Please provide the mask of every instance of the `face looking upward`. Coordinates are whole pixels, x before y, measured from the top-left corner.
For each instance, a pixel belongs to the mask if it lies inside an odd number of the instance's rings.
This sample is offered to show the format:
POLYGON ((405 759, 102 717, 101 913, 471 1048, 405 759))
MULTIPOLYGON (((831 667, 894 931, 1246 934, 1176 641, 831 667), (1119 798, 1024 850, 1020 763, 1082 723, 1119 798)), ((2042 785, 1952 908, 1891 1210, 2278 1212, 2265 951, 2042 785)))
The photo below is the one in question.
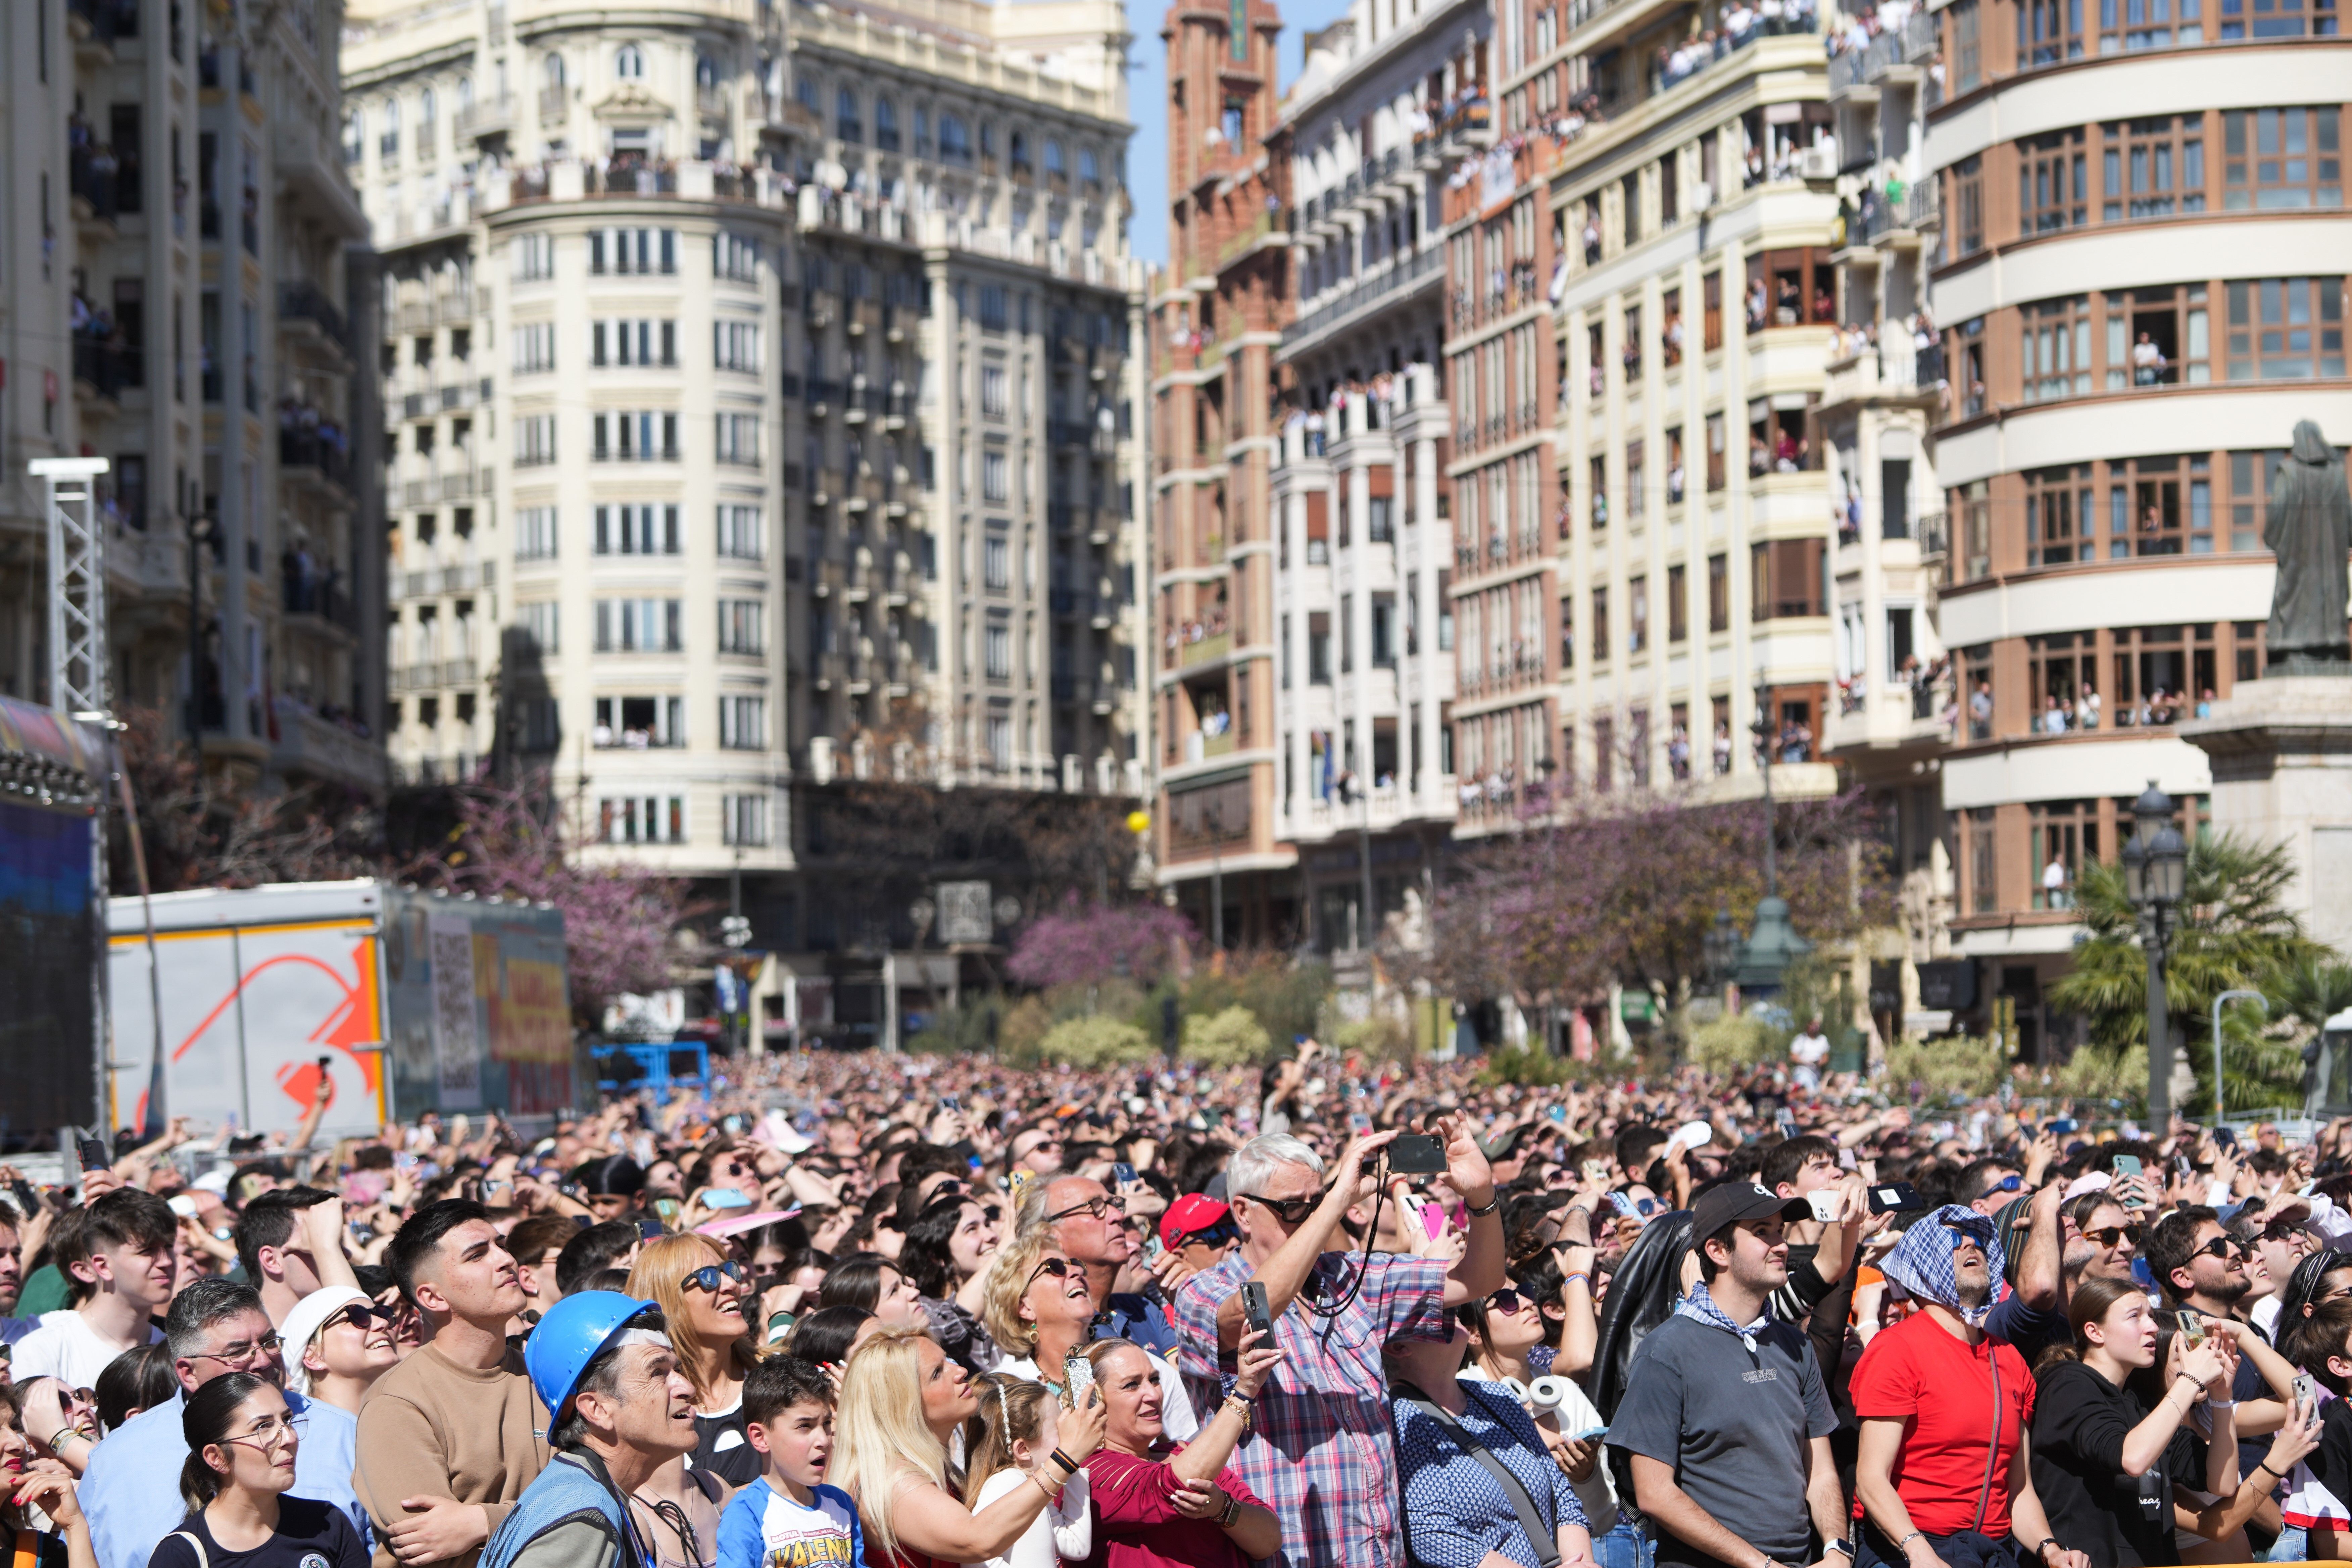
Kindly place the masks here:
POLYGON ((427 1312, 476 1321, 504 1321, 521 1310, 526 1300, 519 1269, 493 1226, 485 1220, 465 1220, 444 1236, 417 1274, 414 1289, 419 1305, 427 1312))

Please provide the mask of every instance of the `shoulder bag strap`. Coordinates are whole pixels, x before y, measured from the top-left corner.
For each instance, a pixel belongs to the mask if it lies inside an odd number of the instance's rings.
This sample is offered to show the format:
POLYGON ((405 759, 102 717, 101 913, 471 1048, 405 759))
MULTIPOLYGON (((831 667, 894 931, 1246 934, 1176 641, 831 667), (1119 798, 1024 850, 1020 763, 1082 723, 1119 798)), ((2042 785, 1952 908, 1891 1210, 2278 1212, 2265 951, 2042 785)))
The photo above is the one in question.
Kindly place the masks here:
POLYGON ((1458 1419, 1416 1388, 1401 1384, 1395 1390, 1398 1400, 1427 1414, 1445 1426, 1466 1453, 1494 1476, 1537 1553, 1539 1568, 1556 1568, 1560 1560, 1555 1531, 1547 1525, 1524 1483, 1475 1436, 1462 1426, 1458 1419))
POLYGON ((199 1568, 209 1568, 209 1557, 203 1542, 193 1531, 183 1531, 173 1532, 164 1539, 180 1539, 188 1542, 195 1555, 199 1568))

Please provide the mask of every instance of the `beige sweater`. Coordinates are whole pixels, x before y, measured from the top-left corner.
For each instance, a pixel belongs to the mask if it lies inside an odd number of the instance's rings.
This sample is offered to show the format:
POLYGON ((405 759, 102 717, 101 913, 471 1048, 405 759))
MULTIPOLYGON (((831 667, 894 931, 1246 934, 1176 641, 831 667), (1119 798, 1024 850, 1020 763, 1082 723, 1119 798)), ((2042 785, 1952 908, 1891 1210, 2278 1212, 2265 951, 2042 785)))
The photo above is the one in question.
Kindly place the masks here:
MULTIPOLYGON (((510 1351, 504 1365, 484 1371, 457 1366, 428 1343, 380 1378, 366 1395, 358 1418, 354 1489, 376 1526, 373 1568, 400 1568, 390 1551, 386 1531, 407 1513, 400 1505, 406 1498, 443 1496, 486 1506, 492 1531, 549 1461, 545 1413, 531 1388, 519 1352, 510 1351)), ((451 1560, 459 1568, 476 1568, 479 1548, 451 1560)))

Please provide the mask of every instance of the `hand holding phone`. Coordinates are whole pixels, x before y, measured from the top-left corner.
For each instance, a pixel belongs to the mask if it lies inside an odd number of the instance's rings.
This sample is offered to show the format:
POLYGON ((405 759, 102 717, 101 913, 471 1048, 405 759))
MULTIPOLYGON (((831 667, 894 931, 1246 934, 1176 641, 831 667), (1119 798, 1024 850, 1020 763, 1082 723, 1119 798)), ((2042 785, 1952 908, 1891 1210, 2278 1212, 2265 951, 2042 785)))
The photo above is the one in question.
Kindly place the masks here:
POLYGON ((83 1137, 77 1140, 76 1146, 79 1168, 84 1173, 106 1170, 111 1165, 103 1142, 97 1138, 83 1137))
POLYGON ((1244 1282, 1242 1292, 1245 1320, 1249 1327, 1259 1334, 1262 1345, 1275 1343, 1275 1331, 1268 1294, 1263 1283, 1255 1279, 1244 1282))
POLYGON ((1399 1133, 1386 1149, 1388 1168, 1392 1173, 1432 1174, 1444 1172, 1447 1168, 1445 1147, 1440 1139, 1432 1133, 1399 1133))
MULTIPOLYGON (((2119 1185, 2130 1178, 2136 1178, 2143 1174, 2144 1163, 2138 1156, 2128 1154, 2118 1154, 2113 1159, 2112 1182, 2119 1185)), ((2135 1190, 2121 1196, 2121 1206, 2135 1211, 2145 1206, 2146 1198, 2135 1190)))

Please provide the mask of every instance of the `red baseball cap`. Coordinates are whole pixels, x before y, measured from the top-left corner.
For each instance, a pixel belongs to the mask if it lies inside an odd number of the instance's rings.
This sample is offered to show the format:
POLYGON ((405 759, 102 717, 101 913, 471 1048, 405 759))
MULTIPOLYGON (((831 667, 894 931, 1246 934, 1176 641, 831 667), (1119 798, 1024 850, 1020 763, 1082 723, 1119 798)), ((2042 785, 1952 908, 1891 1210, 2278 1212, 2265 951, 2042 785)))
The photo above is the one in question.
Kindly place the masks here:
POLYGON ((1228 1217, 1230 1205, 1202 1194, 1192 1194, 1177 1197, 1163 1215, 1159 1229, 1159 1235, 1163 1247, 1172 1249, 1180 1246, 1185 1237, 1211 1228, 1228 1217))

